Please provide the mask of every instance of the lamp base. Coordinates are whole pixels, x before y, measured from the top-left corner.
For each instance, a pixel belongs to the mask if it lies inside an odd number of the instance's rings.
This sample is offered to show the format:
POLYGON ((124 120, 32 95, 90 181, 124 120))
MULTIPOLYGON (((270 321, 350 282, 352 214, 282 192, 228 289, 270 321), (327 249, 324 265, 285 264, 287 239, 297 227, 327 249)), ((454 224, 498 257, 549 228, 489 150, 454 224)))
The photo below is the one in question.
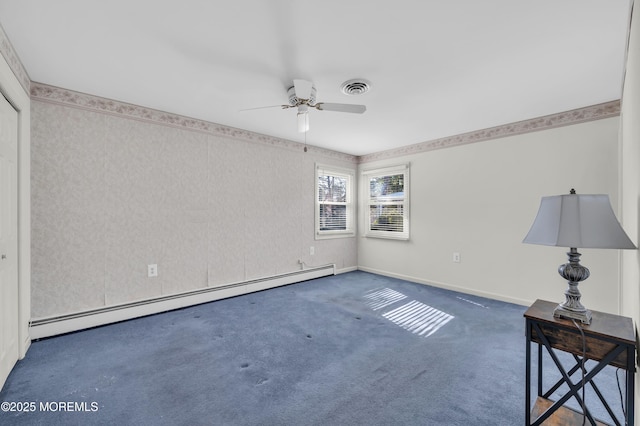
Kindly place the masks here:
POLYGON ((578 320, 587 325, 591 323, 591 311, 587 310, 580 302, 581 296, 580 292, 578 288, 578 284, 589 277, 590 273, 588 269, 579 263, 581 254, 575 248, 571 248, 567 254, 569 262, 560 266, 558 269, 559 274, 568 281, 568 287, 565 291, 565 302, 560 304, 554 311, 554 317, 572 319, 578 320))
POLYGON ((591 311, 585 308, 581 310, 570 309, 566 307, 561 304, 559 304, 554 310, 553 314, 555 318, 559 318, 572 319, 578 320, 582 323, 588 325, 590 324, 592 319, 592 315, 591 311))

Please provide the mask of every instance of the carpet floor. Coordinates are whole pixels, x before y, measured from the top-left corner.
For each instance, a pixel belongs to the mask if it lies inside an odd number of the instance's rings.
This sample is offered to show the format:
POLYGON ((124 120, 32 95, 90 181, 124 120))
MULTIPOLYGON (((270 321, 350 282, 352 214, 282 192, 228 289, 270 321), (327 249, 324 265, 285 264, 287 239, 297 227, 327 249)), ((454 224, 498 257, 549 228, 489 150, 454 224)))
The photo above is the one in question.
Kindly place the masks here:
MULTIPOLYGON (((18 362, 0 393, 0 402, 12 404, 17 411, 0 411, 1 425, 465 425, 520 425, 524 423, 525 343, 523 312, 525 307, 358 271, 313 280, 33 342, 25 358, 18 362)), ((614 369, 604 369, 601 391, 618 395, 614 369)), ((587 392, 587 404, 594 399, 587 392)))

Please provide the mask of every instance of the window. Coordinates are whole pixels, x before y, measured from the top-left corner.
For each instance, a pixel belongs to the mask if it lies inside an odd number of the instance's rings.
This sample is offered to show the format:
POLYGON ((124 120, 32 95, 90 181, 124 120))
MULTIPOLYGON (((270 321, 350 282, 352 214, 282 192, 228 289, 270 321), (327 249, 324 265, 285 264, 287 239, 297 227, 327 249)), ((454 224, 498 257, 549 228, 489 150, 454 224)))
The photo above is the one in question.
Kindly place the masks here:
POLYGON ((352 197, 352 191, 354 176, 353 170, 343 170, 327 166, 316 165, 316 239, 327 238, 345 237, 354 235, 354 227, 352 197))
POLYGON ((409 239, 409 164, 376 170, 362 171, 365 199, 369 206, 365 210, 365 236, 370 237, 401 239, 409 239))

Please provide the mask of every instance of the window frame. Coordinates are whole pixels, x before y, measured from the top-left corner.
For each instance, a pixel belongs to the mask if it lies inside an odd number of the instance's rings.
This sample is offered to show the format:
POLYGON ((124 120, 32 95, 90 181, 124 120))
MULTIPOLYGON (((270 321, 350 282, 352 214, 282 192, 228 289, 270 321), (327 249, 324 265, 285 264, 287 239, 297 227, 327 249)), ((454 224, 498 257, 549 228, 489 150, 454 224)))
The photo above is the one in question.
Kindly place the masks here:
POLYGON ((401 240, 410 240, 410 162, 392 166, 367 170, 363 170, 361 174, 363 202, 363 236, 369 238, 375 238, 401 240), (401 201, 393 201, 394 204, 402 204, 403 208, 402 221, 402 231, 380 230, 371 230, 371 205, 385 205, 376 197, 372 197, 370 190, 370 179, 394 175, 403 174, 403 196, 401 201))
POLYGON ((315 202, 315 240, 324 239, 354 237, 356 234, 356 217, 355 212, 354 195, 356 170, 316 163, 315 168, 314 196, 315 202), (347 179, 346 190, 346 195, 344 204, 339 202, 327 203, 322 203, 319 199, 319 176, 333 176, 347 179), (346 205, 345 215, 346 221, 344 230, 320 230, 320 206, 329 204, 346 205))

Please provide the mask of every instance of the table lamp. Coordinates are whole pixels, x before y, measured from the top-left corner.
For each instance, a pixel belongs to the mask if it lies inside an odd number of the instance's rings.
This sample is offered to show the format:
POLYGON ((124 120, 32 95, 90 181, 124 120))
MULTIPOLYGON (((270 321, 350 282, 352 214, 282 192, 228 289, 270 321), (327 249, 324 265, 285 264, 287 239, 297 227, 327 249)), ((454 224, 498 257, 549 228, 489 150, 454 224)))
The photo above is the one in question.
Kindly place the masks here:
POLYGON ((577 194, 572 188, 570 194, 542 197, 538 213, 523 243, 568 247, 568 262, 558 268, 559 274, 568 281, 568 287, 565 292, 566 300, 557 306, 554 312, 554 317, 580 320, 584 324, 591 324, 591 311, 587 310, 580 302, 581 295, 577 285, 590 276, 589 269, 579 264, 580 256, 576 248, 636 249, 636 247, 626 234, 616 217, 611 206, 608 195, 591 195, 577 194))

